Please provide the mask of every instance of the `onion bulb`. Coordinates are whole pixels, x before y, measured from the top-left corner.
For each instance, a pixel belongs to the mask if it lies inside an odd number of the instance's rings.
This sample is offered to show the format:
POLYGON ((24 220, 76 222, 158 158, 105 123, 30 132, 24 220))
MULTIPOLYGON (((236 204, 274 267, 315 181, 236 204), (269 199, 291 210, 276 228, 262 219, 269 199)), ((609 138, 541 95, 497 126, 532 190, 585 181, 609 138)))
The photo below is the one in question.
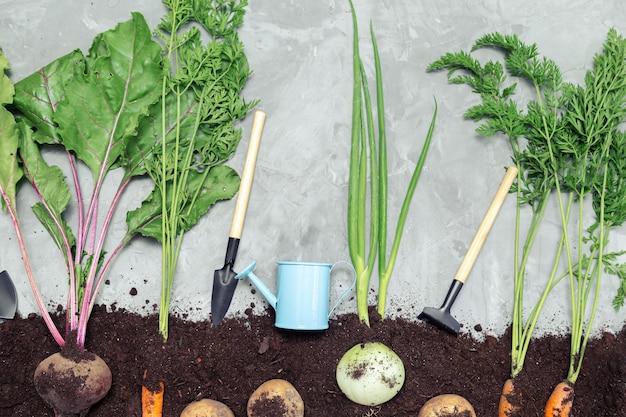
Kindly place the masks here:
POLYGON ((350 400, 361 405, 374 406, 387 402, 395 396, 403 386, 405 378, 405 369, 402 361, 396 353, 384 344, 377 342, 369 342, 356 345, 347 351, 340 360, 336 370, 336 378, 340 389, 350 400))

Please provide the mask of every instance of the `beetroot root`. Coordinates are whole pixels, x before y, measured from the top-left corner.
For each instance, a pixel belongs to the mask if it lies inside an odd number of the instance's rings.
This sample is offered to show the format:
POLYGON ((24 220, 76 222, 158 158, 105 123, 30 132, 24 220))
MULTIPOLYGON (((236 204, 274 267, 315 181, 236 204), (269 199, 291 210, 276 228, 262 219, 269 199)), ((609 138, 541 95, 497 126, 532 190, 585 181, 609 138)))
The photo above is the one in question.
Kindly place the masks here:
POLYGON ((112 381, 112 374, 106 363, 98 356, 90 352, 74 350, 70 353, 64 352, 56 353, 43 360, 35 370, 34 379, 35 388, 44 401, 53 408, 58 417, 85 416, 91 406, 101 400, 109 391, 112 381))

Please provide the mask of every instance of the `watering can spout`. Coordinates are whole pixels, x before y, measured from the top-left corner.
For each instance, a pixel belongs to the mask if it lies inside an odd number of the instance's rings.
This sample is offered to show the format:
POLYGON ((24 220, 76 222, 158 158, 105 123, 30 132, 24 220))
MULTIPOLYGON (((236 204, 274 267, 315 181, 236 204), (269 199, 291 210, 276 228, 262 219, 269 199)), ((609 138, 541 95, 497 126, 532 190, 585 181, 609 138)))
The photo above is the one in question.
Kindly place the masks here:
POLYGON ((256 262, 252 262, 251 264, 234 277, 237 279, 242 279, 247 277, 252 283, 260 292, 273 309, 276 309, 277 303, 277 296, 256 276, 253 272, 256 266, 256 262))

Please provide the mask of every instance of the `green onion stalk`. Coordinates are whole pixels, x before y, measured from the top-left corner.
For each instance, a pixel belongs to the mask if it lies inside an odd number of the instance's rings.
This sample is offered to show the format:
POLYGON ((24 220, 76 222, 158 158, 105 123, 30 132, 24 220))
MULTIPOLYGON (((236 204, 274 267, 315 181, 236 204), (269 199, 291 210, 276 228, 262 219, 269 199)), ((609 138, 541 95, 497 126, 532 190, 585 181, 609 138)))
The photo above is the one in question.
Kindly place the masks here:
POLYGON ((352 123, 348 209, 348 238, 350 257, 357 273, 356 294, 358 316, 361 322, 369 325, 368 299, 369 285, 376 261, 378 259, 379 291, 377 305, 377 313, 384 319, 388 286, 397 257, 404 227, 413 195, 423 168, 434 130, 437 108, 436 102, 430 125, 418 162, 411 178, 398 220, 390 254, 387 259, 387 209, 388 187, 387 150, 385 125, 383 84, 379 53, 375 33, 370 23, 370 30, 375 66, 376 102, 378 130, 375 126, 373 107, 366 74, 360 55, 359 47, 357 18, 353 3, 350 1, 352 14, 354 35, 353 44, 353 94, 352 123), (371 179, 369 190, 369 213, 368 212, 368 189, 367 185, 368 173, 371 179), (366 238, 368 215, 369 219, 369 237, 366 238))

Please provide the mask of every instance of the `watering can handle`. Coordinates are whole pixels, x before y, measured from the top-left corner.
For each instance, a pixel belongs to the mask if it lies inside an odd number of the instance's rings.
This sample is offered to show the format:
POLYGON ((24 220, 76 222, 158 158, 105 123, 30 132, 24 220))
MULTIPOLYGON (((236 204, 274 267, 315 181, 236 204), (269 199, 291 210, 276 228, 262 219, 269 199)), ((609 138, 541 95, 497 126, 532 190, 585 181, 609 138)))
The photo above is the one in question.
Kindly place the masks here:
POLYGON ((354 278, 349 288, 341 294, 330 311, 328 315, 329 319, 335 309, 340 303, 342 300, 347 294, 349 292, 355 287, 356 281, 356 272, 353 265, 350 263, 346 261, 338 261, 332 265, 330 273, 332 274, 332 270, 339 264, 345 264, 349 266, 354 278))
POLYGON ((464 283, 467 278, 490 231, 509 191, 518 173, 518 169, 514 166, 510 166, 507 170, 505 175, 479 227, 461 264, 458 269, 454 279, 459 282, 464 283))
POLYGON ((263 111, 255 111, 251 134, 243 170, 230 232, 229 237, 239 239, 241 238, 249 198, 254 174, 255 166, 266 115, 263 111))

